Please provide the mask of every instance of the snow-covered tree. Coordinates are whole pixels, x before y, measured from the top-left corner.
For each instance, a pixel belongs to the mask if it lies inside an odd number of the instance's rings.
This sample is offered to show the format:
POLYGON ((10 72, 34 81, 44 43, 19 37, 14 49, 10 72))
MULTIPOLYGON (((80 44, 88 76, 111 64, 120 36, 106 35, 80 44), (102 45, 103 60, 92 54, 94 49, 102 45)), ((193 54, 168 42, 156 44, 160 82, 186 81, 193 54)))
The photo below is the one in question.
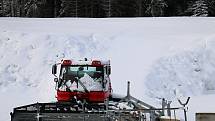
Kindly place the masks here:
POLYGON ((3 0, 0 2, 0 16, 3 16, 3 0))
POLYGON ((190 11, 192 11, 192 16, 208 16, 208 7, 205 1, 203 0, 197 0, 197 2, 196 0, 190 9, 189 7, 190 11))
POLYGON ((107 17, 111 17, 111 0, 103 0, 103 8, 105 12, 106 16, 107 17))
POLYGON ((136 0, 136 6, 137 4, 136 12, 136 16, 142 17, 143 16, 148 16, 152 13, 149 11, 151 7, 151 0, 136 0))
POLYGON ((36 0, 29 0, 26 4, 25 8, 27 12, 26 15, 26 16, 31 17, 39 17, 38 1, 36 0))
POLYGON ((60 16, 65 16, 78 17, 79 15, 79 8, 80 0, 60 0, 62 1, 61 5, 60 16))
POLYGON ((2 16, 6 16, 7 17, 11 16, 11 6, 10 8, 11 4, 11 1, 9 0, 2 0, 1 3, 1 12, 2 16))
POLYGON ((165 1, 163 0, 151 0, 150 9, 149 7, 152 16, 163 16, 164 14, 164 9, 167 5, 165 1))

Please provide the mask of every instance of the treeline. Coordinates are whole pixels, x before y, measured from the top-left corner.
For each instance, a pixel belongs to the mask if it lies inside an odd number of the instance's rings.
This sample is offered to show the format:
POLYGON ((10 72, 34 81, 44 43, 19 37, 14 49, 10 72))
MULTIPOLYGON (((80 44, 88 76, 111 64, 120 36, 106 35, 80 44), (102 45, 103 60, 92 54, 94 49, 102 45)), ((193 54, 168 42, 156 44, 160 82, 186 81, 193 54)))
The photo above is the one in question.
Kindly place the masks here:
POLYGON ((5 17, 138 17, 159 16, 215 16, 215 0, 0 0, 0 16, 5 17))

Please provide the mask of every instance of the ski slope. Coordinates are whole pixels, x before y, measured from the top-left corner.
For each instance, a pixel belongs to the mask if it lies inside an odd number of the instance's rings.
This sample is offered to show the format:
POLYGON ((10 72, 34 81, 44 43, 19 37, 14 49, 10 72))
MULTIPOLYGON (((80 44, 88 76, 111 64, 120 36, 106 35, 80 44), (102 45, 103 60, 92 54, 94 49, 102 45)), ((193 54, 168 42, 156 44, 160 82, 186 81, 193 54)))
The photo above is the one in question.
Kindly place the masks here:
MULTIPOLYGON (((184 17, 180 18, 114 18, 110 19, 106 18, 97 19, 77 18, 49 18, 45 19, 17 18, 0 18, 0 92, 1 100, 0 121, 10 121, 9 113, 11 112, 13 107, 38 102, 47 102, 56 101, 55 94, 53 76, 51 73, 51 68, 52 64, 64 58, 71 58, 78 59, 86 57, 90 58, 111 59, 112 73, 111 77, 113 90, 120 94, 126 94, 126 81, 131 81, 131 94, 135 97, 154 105, 159 105, 159 99, 164 97, 170 100, 175 100, 176 97, 183 98, 191 95, 191 101, 189 104, 189 113, 188 117, 190 121, 194 120, 194 112, 215 112, 215 108, 211 106, 215 97, 214 91, 215 87, 214 72, 215 61, 213 61, 215 57, 215 18, 197 18, 184 17), (204 101, 209 102, 204 105, 202 104, 204 101), (206 99, 203 101, 199 100, 206 99)), ((178 106, 176 100, 174 105, 178 106)))

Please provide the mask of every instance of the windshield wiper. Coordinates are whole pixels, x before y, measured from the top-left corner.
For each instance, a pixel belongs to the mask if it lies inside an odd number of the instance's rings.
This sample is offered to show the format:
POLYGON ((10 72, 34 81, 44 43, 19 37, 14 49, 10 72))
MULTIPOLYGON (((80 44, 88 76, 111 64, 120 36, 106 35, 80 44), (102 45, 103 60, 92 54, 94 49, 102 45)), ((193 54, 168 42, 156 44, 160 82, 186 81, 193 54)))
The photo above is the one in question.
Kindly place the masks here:
MULTIPOLYGON (((79 78, 72 75, 64 75, 63 77, 66 83, 68 80, 71 80, 71 83, 76 82, 77 83, 77 87, 78 87, 78 83, 83 87, 84 91, 88 93, 89 92, 85 85, 78 79, 79 78)), ((68 87, 68 86, 67 85, 67 87, 68 87)))
POLYGON ((89 92, 85 85, 78 79, 76 78, 77 83, 76 81, 77 84, 79 81, 80 85, 84 88, 84 91, 88 93, 89 92))

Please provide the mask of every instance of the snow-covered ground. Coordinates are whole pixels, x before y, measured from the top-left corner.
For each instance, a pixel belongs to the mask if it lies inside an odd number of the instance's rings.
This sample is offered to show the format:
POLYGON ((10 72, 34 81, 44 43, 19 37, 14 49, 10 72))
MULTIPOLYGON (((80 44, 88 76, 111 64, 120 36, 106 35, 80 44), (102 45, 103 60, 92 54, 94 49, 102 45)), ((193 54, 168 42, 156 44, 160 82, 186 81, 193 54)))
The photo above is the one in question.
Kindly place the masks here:
POLYGON ((184 97, 191 96, 188 114, 189 121, 194 121, 194 112, 215 112, 215 108, 213 106, 215 84, 214 74, 215 72, 215 61, 213 61, 215 57, 215 18, 180 18, 128 18, 96 19, 64 18, 50 19, 10 18, 0 18, 0 94, 1 100, 0 121, 10 121, 9 114, 13 107, 36 102, 48 102, 55 101, 55 94, 53 77, 51 74, 51 65, 63 58, 73 58, 78 59, 86 57, 90 58, 111 59, 112 73, 111 78, 114 91, 120 94, 126 94, 126 81, 131 81, 131 92, 133 96, 138 98, 151 104, 157 103, 158 99, 164 97, 171 101, 177 97, 184 97))

